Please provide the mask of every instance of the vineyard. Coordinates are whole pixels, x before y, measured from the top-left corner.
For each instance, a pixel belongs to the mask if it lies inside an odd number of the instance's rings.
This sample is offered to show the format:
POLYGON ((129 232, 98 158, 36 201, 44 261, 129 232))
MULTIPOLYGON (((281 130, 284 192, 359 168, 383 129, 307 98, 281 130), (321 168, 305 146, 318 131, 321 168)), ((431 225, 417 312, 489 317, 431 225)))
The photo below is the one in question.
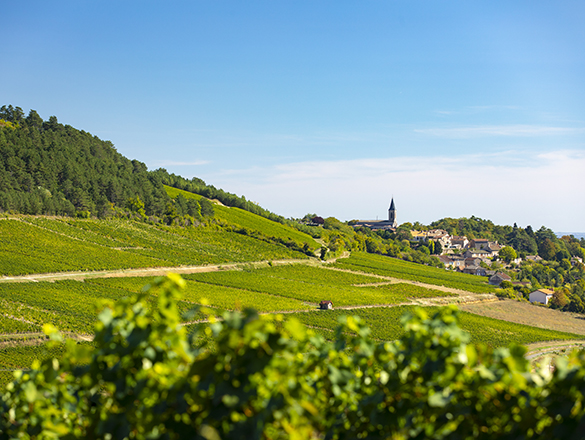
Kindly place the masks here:
MULTIPOLYGON (((28 283, 0 283, 0 314, 4 317, 7 327, 1 326, 0 334, 39 331, 43 324, 48 323, 53 325, 62 331, 84 334, 92 334, 99 309, 104 300, 116 300, 130 295, 130 291, 106 285, 67 280, 52 283, 48 282, 28 283), (23 324, 20 320, 24 320, 30 327, 21 329, 9 330, 23 324)), ((178 302, 178 309, 183 313, 192 309, 194 304, 186 299, 178 302)), ((154 308, 157 304, 155 295, 149 293, 148 303, 154 308)), ((204 315, 200 316, 190 319, 201 319, 204 315)), ((144 278, 139 285, 144 285, 144 278)))
POLYGON ((107 220, 21 217, 20 219, 8 219, 0 222, 0 234, 2 241, 0 252, 0 275, 22 275, 26 274, 86 270, 100 270, 216 264, 276 259, 307 258, 304 254, 289 249, 283 245, 265 242, 240 234, 219 229, 212 226, 186 228, 163 226, 155 226, 127 220, 107 220))
POLYGON ((495 292, 494 286, 489 285, 486 277, 452 272, 441 269, 426 266, 380 255, 355 252, 347 259, 338 260, 333 266, 342 269, 346 269, 419 282, 437 285, 479 293, 491 293, 495 292))
POLYGON ((288 264, 269 268, 259 269, 255 270, 257 274, 277 278, 307 282, 308 283, 338 287, 347 287, 355 285, 379 283, 380 279, 371 276, 338 271, 328 270, 327 267, 309 266, 297 264, 288 264))
MULTIPOLYGON (((394 340, 402 334, 401 316, 413 308, 409 305, 399 305, 415 299, 451 295, 445 292, 407 283, 380 284, 380 278, 309 265, 289 264, 266 268, 196 273, 185 276, 186 282, 182 300, 178 302, 178 310, 184 315, 196 305, 204 302, 221 314, 223 310, 239 310, 250 306, 264 313, 287 312, 285 319, 295 317, 329 340, 333 337, 340 316, 347 314, 358 316, 371 328, 372 336, 380 340, 394 340), (351 310, 317 311, 317 303, 325 299, 332 300, 336 306, 356 307, 370 306, 351 310)), ((143 291, 143 286, 152 282, 155 278, 129 277, 89 278, 85 282, 69 280, 65 281, 28 283, 0 283, 0 333, 26 337, 27 333, 38 333, 44 323, 51 323, 62 331, 91 335, 100 305, 104 299, 115 300, 143 291)), ((503 346, 512 342, 523 344, 541 341, 582 338, 574 334, 541 329, 462 312, 460 317, 462 328, 470 333, 472 342, 483 342, 493 346, 503 346)), ((9 381, 11 365, 28 368, 36 357, 52 354, 38 346, 4 347, 3 355, 8 361, 1 365, 0 381, 9 381)), ((148 307, 157 307, 157 290, 147 292, 148 307)), ((189 321, 205 320, 205 315, 198 313, 184 318, 189 321)), ((119 235, 112 240, 122 240, 119 235)))
POLYGON ((43 344, 38 346, 32 346, 10 347, 0 348, 0 385, 7 383, 13 379, 13 373, 15 369, 27 369, 31 367, 32 363, 36 360, 42 360, 51 357, 55 357, 59 358, 62 354, 64 350, 64 345, 50 348, 43 344))
MULTIPOLYGON (((254 231, 268 237, 273 237, 287 242, 292 241, 302 245, 306 243, 310 249, 316 249, 320 246, 312 237, 288 226, 267 219, 236 207, 228 207, 220 205, 214 205, 215 218, 228 224, 244 228, 249 231, 254 231)), ((181 195, 186 198, 193 198, 199 200, 202 196, 175 188, 165 186, 168 195, 173 198, 181 195)))
POLYGON ((354 275, 310 266, 290 265, 283 267, 269 268, 244 271, 231 271, 193 274, 185 275, 184 279, 220 286, 226 286, 295 299, 316 304, 323 300, 331 300, 337 306, 348 306, 394 304, 407 301, 408 298, 417 297, 442 296, 449 295, 440 291, 430 291, 422 287, 400 284, 395 284, 381 287, 355 287, 348 280, 363 282, 367 279, 371 282, 378 282, 379 279, 354 275))
POLYGON ((17 308, 5 307, 3 303, 5 301, 0 301, 0 329, 2 330, 2 334, 22 333, 37 332, 41 331, 41 327, 39 325, 33 324, 24 320, 20 314, 19 316, 17 308), (8 311, 9 312, 17 312, 16 314, 12 315, 4 314, 8 311), (16 316, 19 318, 16 319, 6 316, 16 316))
MULTIPOLYGON (((21 216, 0 221, 2 244, 0 251, 0 274, 5 275, 71 271, 114 270, 136 268, 168 267, 171 272, 173 266, 296 259, 305 259, 309 264, 276 264, 268 266, 243 265, 237 270, 193 273, 184 276, 186 283, 182 299, 177 304, 186 324, 207 318, 201 313, 185 315, 197 304, 206 303, 218 313, 252 307, 263 313, 287 312, 284 319, 294 317, 328 339, 332 338, 340 316, 346 314, 359 316, 370 326, 373 337, 380 340, 394 340, 402 334, 401 316, 412 309, 412 300, 458 295, 427 287, 435 285, 475 292, 493 292, 494 288, 479 277, 454 273, 373 254, 355 253, 330 265, 319 265, 302 253, 266 239, 270 236, 282 242, 304 243, 313 248, 317 245, 312 238, 297 231, 238 209, 216 206, 216 217, 221 224, 192 227, 156 225, 120 219, 102 220, 21 216), (323 312, 317 310, 318 302, 332 300, 336 310, 323 312), (255 239, 250 231, 260 231, 261 239, 255 239), (379 276, 394 278, 390 282, 379 276), (413 280, 427 285, 412 284, 413 280), (353 310, 341 310, 337 307, 345 307, 353 310)), ((50 323, 61 330, 79 335, 92 335, 97 312, 104 300, 117 300, 140 292, 153 278, 132 277, 88 278, 84 281, 65 280, 54 282, 16 283, 0 282, 0 334, 7 338, 0 347, 0 383, 10 380, 14 368, 30 368, 34 359, 59 355, 59 349, 49 349, 44 345, 7 346, 26 340, 33 345, 44 324, 50 323)), ((461 327, 470 333, 472 342, 485 342, 495 347, 515 343, 524 344, 541 341, 580 338, 575 334, 541 329, 461 312, 461 327)), ((145 294, 148 307, 157 307, 157 291, 153 290, 145 294)))
MULTIPOLYGON (((249 290, 203 283, 187 280, 183 294, 184 302, 200 304, 204 298, 207 304, 220 310, 237 310, 252 307, 261 312, 271 312, 293 310, 303 310, 315 307, 306 304, 299 300, 249 290)), ((100 278, 88 280, 90 283, 124 290, 128 292, 140 293, 145 283, 152 282, 154 278, 131 277, 133 278, 100 278)))
MULTIPOLYGON (((480 316, 465 312, 460 312, 460 327, 469 333, 471 343, 484 343, 493 347, 507 346, 511 343, 522 344, 528 344, 543 341, 559 340, 582 339, 582 335, 543 329, 480 316)), ((413 306, 397 306, 395 307, 383 307, 351 310, 350 314, 344 310, 320 311, 309 313, 297 313, 285 315, 287 319, 294 317, 307 325, 321 329, 332 331, 339 325, 338 320, 340 316, 349 314, 360 318, 371 328, 371 337, 381 340, 394 340, 402 336, 404 330, 401 324, 401 317, 413 309, 413 306)), ((430 314, 434 313, 438 308, 434 307, 429 307, 424 309, 430 314)), ((330 338, 334 335, 330 333, 330 338)))

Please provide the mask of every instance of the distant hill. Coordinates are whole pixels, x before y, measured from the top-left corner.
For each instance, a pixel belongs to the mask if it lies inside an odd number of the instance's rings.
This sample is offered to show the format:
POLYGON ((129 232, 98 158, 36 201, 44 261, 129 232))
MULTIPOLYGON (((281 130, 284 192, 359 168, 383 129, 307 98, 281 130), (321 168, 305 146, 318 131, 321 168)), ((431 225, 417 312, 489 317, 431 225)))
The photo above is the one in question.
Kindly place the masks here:
POLYGON ((169 199, 158 176, 148 171, 145 164, 136 160, 130 160, 118 153, 111 142, 102 140, 84 131, 59 123, 55 115, 45 121, 32 109, 26 117, 19 107, 3 106, 0 110, 0 177, 0 210, 15 213, 61 215, 84 217, 92 216, 105 217, 112 213, 113 206, 126 207, 128 200, 138 196, 143 203, 146 215, 162 215, 169 199))

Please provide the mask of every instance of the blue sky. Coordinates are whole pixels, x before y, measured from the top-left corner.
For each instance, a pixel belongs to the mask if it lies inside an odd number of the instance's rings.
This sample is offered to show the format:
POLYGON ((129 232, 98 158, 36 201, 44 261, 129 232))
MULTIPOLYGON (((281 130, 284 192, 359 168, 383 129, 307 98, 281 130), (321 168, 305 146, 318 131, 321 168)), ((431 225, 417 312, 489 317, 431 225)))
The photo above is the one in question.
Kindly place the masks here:
POLYGON ((0 102, 35 110, 45 119, 55 114, 60 121, 112 141, 123 155, 144 161, 151 170, 160 167, 189 178, 196 176, 218 187, 239 194, 287 217, 301 217, 309 211, 343 220, 384 218, 392 195, 396 201, 399 222, 429 222, 444 217, 479 216, 500 224, 545 225, 557 231, 585 231, 585 4, 580 1, 471 2, 467 1, 171 1, 55 1, 12 2, 3 6, 0 21, 4 37, 0 52, 2 71, 0 102))

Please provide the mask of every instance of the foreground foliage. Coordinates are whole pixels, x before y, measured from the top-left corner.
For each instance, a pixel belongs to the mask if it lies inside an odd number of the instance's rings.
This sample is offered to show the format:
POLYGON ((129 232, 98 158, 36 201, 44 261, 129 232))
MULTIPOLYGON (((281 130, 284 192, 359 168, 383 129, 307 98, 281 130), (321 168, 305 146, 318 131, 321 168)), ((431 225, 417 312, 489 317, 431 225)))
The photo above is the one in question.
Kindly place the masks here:
MULTIPOLYGON (((206 350, 206 343, 194 344, 181 326, 175 301, 182 279, 173 277, 157 280, 159 308, 148 308, 139 296, 106 306, 98 318, 94 349, 68 341, 64 361, 48 360, 27 372, 18 373, 15 381, 8 386, 0 402, 0 438, 197 438, 201 439, 272 438, 416 438, 453 439, 580 438, 585 426, 585 354, 573 353, 567 360, 559 359, 556 370, 531 372, 522 347, 492 350, 484 346, 467 345, 467 336, 457 327, 457 311, 446 307, 431 317, 419 310, 404 318, 405 333, 396 343, 375 343, 369 336, 369 330, 356 318, 343 318, 335 343, 326 342, 294 320, 283 323, 279 317, 258 316, 254 311, 227 314, 202 328, 202 341, 213 341, 214 350, 206 350)), ((47 329, 57 342, 60 335, 47 329)))

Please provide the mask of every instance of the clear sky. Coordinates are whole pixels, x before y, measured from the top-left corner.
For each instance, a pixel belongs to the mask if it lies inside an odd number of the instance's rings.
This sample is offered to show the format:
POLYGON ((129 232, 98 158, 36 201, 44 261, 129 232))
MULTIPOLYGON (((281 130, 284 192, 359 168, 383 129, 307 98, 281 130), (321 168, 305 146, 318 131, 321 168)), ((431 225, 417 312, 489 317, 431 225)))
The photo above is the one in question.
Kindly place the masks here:
POLYGON ((556 231, 585 232, 585 1, 282 1, 146 1, 34 0, 23 2, 4 2, 0 11, 2 35, 0 103, 37 110, 44 120, 55 114, 60 121, 112 141, 123 155, 145 162, 150 169, 163 168, 186 177, 198 176, 208 183, 240 195, 286 217, 300 217, 309 212, 344 220, 385 218, 391 197, 395 199, 399 222, 429 222, 445 217, 479 216, 499 224, 544 225, 556 231))

